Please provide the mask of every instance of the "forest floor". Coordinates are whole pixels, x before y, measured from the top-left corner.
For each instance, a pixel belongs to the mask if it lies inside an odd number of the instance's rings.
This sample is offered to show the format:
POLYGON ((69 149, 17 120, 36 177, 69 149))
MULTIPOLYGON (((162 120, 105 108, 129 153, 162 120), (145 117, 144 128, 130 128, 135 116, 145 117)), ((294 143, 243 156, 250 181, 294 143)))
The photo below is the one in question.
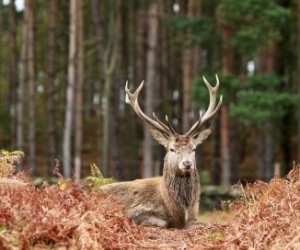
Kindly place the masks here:
POLYGON ((203 224, 217 224, 224 225, 229 224, 232 219, 233 214, 228 211, 223 211, 215 210, 217 211, 212 211, 200 212, 198 219, 199 222, 203 224))
POLYGON ((227 206, 226 211, 201 213, 199 218, 200 224, 189 230, 167 229, 139 226, 132 223, 124 216, 121 206, 117 203, 86 183, 67 182, 62 179, 55 185, 44 184, 37 188, 25 173, 14 174, 14 165, 18 158, 8 157, 2 157, 0 164, 0 249, 300 249, 300 165, 295 166, 285 178, 275 178, 268 183, 258 181, 245 187, 240 186, 242 196, 227 206))

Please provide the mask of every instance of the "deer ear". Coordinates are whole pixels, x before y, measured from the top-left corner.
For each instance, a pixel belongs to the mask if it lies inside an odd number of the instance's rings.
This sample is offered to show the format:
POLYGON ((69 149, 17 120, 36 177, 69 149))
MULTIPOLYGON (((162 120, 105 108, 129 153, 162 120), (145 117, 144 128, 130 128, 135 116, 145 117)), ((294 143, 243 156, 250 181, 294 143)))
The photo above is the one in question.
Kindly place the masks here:
POLYGON ((169 141, 169 135, 166 134, 156 129, 151 128, 150 131, 153 137, 156 141, 162 145, 167 148, 169 141))
POLYGON ((209 129, 206 129, 202 131, 195 134, 194 134, 193 138, 194 142, 196 145, 201 144, 204 140, 208 138, 208 137, 212 132, 212 128, 207 128, 209 129))

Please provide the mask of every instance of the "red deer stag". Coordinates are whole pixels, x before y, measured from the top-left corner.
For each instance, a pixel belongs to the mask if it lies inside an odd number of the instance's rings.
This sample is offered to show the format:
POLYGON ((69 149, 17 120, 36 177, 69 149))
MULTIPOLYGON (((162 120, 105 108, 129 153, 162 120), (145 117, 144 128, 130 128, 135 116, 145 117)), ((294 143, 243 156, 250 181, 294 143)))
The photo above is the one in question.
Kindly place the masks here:
POLYGON ((127 82, 125 87, 126 95, 126 103, 130 104, 135 113, 145 122, 149 125, 153 137, 166 148, 167 152, 164 159, 163 175, 159 177, 140 179, 132 181, 122 182, 105 185, 101 189, 106 193, 113 196, 117 200, 124 205, 125 214, 135 223, 143 225, 149 225, 161 227, 165 227, 186 228, 193 224, 197 221, 200 190, 200 184, 199 175, 196 167, 195 150, 197 145, 202 143, 212 132, 211 127, 200 132, 199 129, 202 124, 213 117, 220 108, 222 101, 222 95, 216 106, 217 92, 219 85, 219 80, 216 74, 217 83, 213 88, 203 76, 203 79, 209 91, 210 101, 207 111, 199 119, 185 134, 181 135, 175 132, 168 120, 166 115, 166 123, 161 122, 155 115, 151 118, 144 113, 141 109, 138 102, 138 96, 143 86, 143 81, 134 93, 130 93, 127 82))

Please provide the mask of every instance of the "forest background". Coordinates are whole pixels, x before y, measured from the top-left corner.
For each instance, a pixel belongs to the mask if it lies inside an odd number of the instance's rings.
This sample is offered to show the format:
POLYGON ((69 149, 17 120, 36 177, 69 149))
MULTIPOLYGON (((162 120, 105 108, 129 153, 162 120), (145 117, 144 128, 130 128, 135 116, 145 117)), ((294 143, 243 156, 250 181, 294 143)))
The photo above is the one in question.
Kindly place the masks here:
POLYGON ((92 0, 88 1, 78 0, 24 0, 24 6, 16 9, 16 0, 0 1, 0 149, 23 150, 26 156, 19 169, 29 170, 33 176, 51 177, 57 158, 61 163, 64 176, 78 179, 90 174, 90 163, 97 163, 104 176, 113 176, 116 180, 132 179, 160 174, 163 163, 164 149, 152 140, 148 130, 125 103, 124 87, 127 79, 132 91, 145 79, 140 102, 147 115, 154 111, 161 119, 167 114, 178 132, 186 132, 208 105, 208 92, 202 80, 202 74, 214 85, 216 73, 220 80, 219 95, 223 94, 223 105, 218 115, 210 124, 214 129, 214 133, 197 151, 197 164, 204 183, 228 185, 235 183, 240 179, 250 181, 257 179, 268 181, 275 175, 284 175, 291 168, 293 161, 300 162, 300 111, 298 107, 300 90, 300 2, 296 0, 177 0, 156 1, 146 0, 92 0))

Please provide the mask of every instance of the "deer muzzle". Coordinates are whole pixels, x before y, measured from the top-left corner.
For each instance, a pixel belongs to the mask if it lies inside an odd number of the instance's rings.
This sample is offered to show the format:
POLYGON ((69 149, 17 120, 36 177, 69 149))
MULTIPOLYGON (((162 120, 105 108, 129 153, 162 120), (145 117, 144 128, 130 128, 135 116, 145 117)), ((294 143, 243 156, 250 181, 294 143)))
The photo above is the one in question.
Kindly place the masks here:
POLYGON ((189 160, 183 160, 185 161, 181 162, 179 169, 180 169, 182 173, 188 173, 192 171, 193 169, 193 162, 189 160))

